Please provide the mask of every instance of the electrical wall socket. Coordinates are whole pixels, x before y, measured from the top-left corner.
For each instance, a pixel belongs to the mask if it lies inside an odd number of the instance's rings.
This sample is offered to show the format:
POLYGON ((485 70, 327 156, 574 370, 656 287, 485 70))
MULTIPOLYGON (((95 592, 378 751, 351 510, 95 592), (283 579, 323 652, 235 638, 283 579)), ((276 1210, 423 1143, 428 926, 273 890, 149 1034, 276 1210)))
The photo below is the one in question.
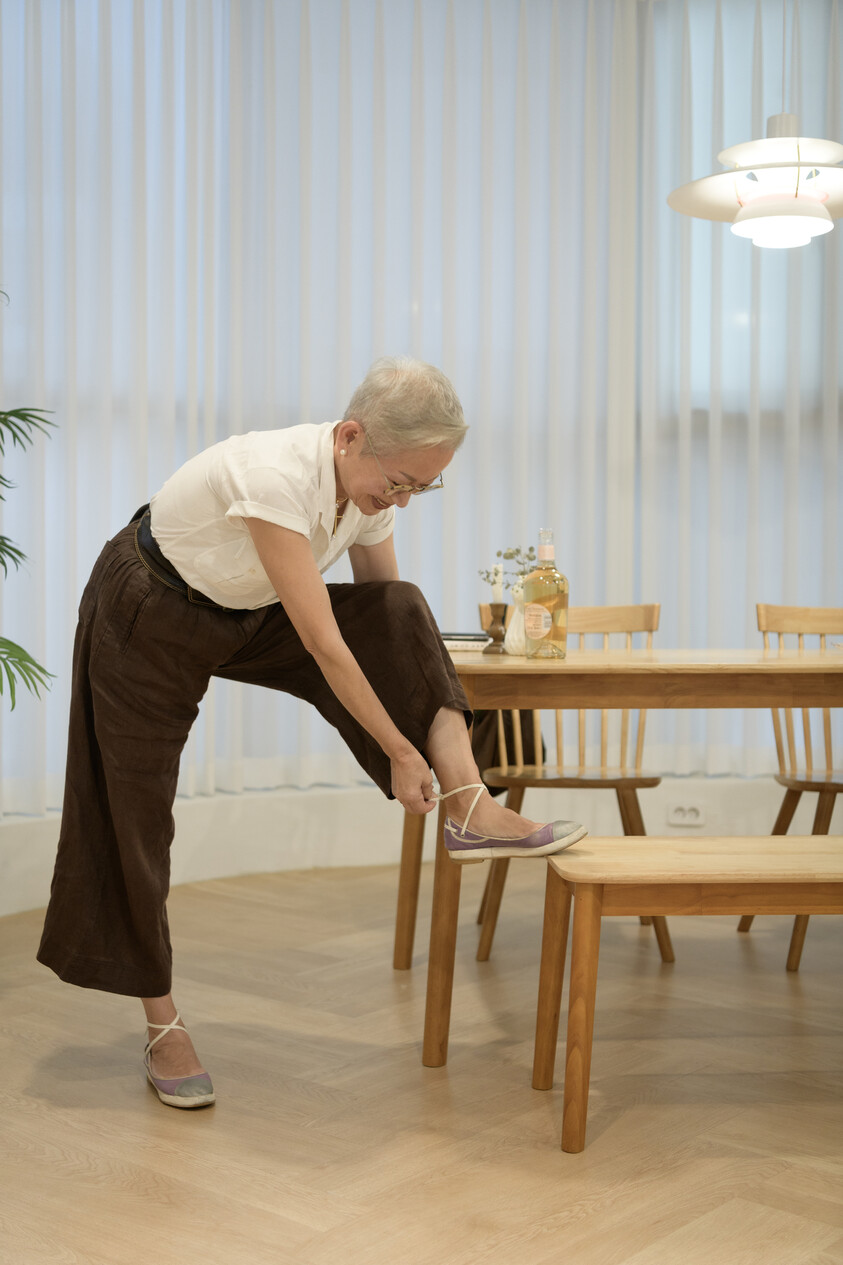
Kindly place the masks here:
POLYGON ((667 824, 674 827, 689 828, 696 828, 705 825, 705 816, 702 806, 695 804, 669 804, 667 811, 667 824))

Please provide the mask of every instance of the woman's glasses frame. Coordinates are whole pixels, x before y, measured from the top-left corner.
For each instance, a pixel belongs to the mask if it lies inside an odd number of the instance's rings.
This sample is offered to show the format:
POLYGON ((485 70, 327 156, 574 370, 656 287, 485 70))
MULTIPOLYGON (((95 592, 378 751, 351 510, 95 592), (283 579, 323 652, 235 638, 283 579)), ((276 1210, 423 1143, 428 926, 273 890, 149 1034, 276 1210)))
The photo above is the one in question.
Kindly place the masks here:
POLYGON ((441 473, 436 481, 429 484, 421 485, 394 484, 385 473, 369 436, 365 435, 379 470, 387 486, 382 496, 393 496, 408 493, 414 496, 422 495, 444 487, 443 477, 441 473))

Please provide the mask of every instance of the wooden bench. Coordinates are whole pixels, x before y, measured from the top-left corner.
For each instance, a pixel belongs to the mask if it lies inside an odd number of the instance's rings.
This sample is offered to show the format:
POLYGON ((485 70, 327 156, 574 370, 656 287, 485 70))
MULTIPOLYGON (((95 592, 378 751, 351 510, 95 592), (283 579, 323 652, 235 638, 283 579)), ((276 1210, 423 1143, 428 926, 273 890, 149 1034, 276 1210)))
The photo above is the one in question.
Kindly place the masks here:
POLYGON ((587 838, 568 851, 548 858, 548 865, 533 1076, 533 1088, 550 1089, 553 1079, 571 898, 574 905, 563 1115, 562 1150, 576 1153, 584 1148, 597 977, 601 918, 610 915, 840 914, 843 910, 843 836, 791 836, 678 839, 650 837, 587 838))

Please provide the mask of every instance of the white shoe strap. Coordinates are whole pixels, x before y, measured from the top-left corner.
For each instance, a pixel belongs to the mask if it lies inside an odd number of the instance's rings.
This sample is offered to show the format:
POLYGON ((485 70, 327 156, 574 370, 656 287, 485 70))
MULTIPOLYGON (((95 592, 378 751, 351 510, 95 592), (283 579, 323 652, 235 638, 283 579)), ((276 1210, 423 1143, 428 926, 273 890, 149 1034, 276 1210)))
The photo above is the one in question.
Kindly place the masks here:
POLYGON ((438 794, 436 798, 439 800, 443 800, 455 794, 469 790, 476 789, 477 793, 474 797, 460 830, 460 834, 464 835, 467 829, 469 821, 478 802, 482 795, 488 788, 483 783, 479 783, 455 788, 447 792, 438 794))
POLYGON ((147 1027, 151 1029, 161 1029, 156 1036, 149 1041, 144 1052, 147 1054, 151 1051, 155 1044, 159 1041, 169 1032, 173 1030, 177 1030, 188 1031, 181 1020, 181 1015, 177 1012, 174 1020, 167 1024, 163 1025, 148 1023, 147 1027))

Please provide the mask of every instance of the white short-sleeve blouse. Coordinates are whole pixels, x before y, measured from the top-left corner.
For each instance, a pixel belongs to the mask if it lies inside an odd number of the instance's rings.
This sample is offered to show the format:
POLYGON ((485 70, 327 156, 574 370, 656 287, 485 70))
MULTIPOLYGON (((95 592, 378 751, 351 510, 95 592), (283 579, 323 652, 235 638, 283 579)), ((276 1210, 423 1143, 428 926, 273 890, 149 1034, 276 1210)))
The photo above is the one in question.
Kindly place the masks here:
POLYGON ((333 433, 336 422, 233 436, 203 451, 184 464, 151 499, 151 528, 159 547, 189 585, 224 606, 254 610, 279 600, 262 566, 244 518, 262 518, 308 537, 319 572, 323 572, 353 544, 373 545, 389 537, 393 532, 394 506, 374 516, 365 516, 348 500, 334 536, 336 486, 333 456, 333 433))

